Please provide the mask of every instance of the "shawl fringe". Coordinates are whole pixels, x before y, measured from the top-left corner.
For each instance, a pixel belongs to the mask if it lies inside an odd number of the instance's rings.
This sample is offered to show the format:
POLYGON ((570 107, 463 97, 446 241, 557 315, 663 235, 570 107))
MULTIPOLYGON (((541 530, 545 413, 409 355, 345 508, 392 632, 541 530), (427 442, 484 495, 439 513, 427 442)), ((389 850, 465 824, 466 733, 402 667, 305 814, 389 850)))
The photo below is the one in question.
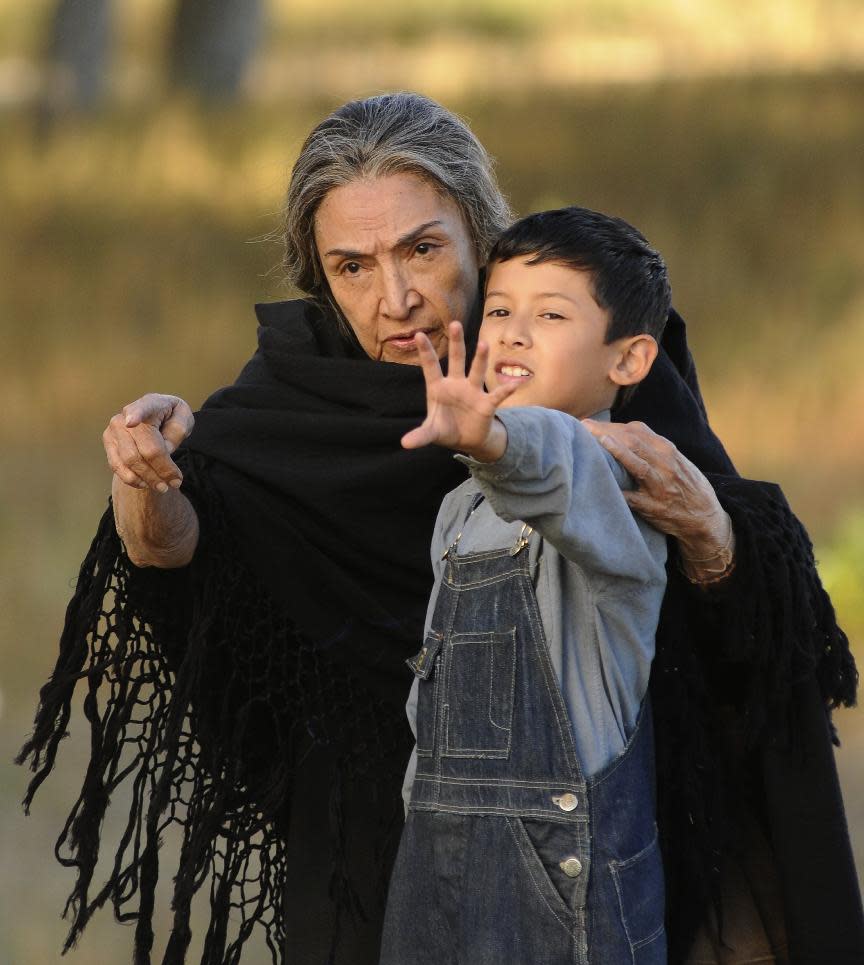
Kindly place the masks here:
POLYGON ((762 812, 758 749, 762 741, 781 742, 794 753, 798 753, 796 695, 799 684, 816 676, 827 718, 834 707, 855 705, 858 676, 846 636, 836 623, 833 607, 818 578, 811 542, 777 486, 733 477, 708 475, 723 506, 731 516, 736 536, 736 570, 725 583, 704 590, 690 585, 681 572, 675 546, 670 549, 669 580, 661 617, 651 683, 655 723, 658 777, 658 819, 667 880, 667 913, 671 963, 684 960, 706 907, 713 906, 722 932, 723 921, 720 882, 721 855, 734 847, 739 829, 735 818, 743 800, 760 816, 762 812))
MULTIPOLYGON (((28 813, 38 789, 53 769, 60 742, 67 735, 74 690, 82 682, 92 752, 83 783, 55 847, 58 860, 78 873, 63 913, 72 923, 62 951, 72 948, 95 912, 110 901, 118 922, 135 922, 134 965, 150 965, 154 942, 153 919, 161 837, 172 824, 182 833, 172 899, 173 923, 162 962, 169 965, 185 963, 192 936, 190 923, 192 900, 209 881, 210 922, 203 940, 202 965, 236 965, 254 926, 261 926, 274 963, 286 960, 283 908, 290 872, 285 843, 294 767, 311 744, 333 752, 343 781, 388 765, 391 771, 406 757, 406 724, 330 658, 300 638, 291 620, 238 561, 215 490, 209 489, 203 462, 190 455, 183 470, 196 495, 203 543, 190 567, 175 571, 137 568, 131 564, 117 534, 110 504, 80 570, 74 596, 68 605, 56 667, 41 691, 33 731, 15 760, 33 772, 23 804, 28 813), (123 784, 133 795, 106 881, 98 886, 94 882, 104 820, 112 795, 123 784), (363 754, 356 753, 356 734, 364 734, 363 754)), ((346 869, 344 817, 339 786, 331 796, 332 894, 339 917, 364 915, 346 869)))

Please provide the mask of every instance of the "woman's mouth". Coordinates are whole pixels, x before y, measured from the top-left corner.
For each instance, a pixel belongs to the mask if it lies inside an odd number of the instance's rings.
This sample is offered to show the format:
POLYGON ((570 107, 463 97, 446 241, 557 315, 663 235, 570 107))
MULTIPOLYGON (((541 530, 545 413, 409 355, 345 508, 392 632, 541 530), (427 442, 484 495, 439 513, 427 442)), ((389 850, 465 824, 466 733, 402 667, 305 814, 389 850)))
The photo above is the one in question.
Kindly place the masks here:
POLYGON ((435 330, 430 327, 428 328, 416 328, 403 333, 398 333, 385 339, 385 343, 401 351, 416 351, 416 344, 414 338, 417 333, 422 332, 428 336, 435 330))

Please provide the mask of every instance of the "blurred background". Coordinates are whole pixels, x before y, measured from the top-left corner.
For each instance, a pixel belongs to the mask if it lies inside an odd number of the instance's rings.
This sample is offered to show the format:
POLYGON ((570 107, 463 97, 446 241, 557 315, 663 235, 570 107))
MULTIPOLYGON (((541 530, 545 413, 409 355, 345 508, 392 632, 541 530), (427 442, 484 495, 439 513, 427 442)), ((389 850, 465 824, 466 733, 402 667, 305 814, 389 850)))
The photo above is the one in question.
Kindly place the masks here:
MULTIPOLYGON (((232 379, 255 346, 254 302, 289 297, 279 272, 278 214, 290 167, 307 129, 343 100, 389 89, 420 89, 463 115, 497 159, 501 181, 518 214, 573 201, 620 215, 637 224, 668 258, 676 305, 686 319, 712 421, 744 475, 778 481, 813 535, 822 575, 859 657, 864 661, 864 380, 858 367, 864 357, 864 6, 856 0, 480 0, 426 3, 290 0, 0 0, 0 442, 0 961, 12 965, 57 962, 65 930, 59 916, 74 873, 53 861, 53 843, 79 786, 87 749, 80 710, 56 772, 39 794, 30 819, 19 812, 27 774, 9 763, 29 728, 38 688, 52 664, 65 604, 111 485, 99 438, 110 415, 147 390, 177 393, 196 406, 216 387, 232 379)), ((864 867, 864 729, 859 711, 837 714, 843 746, 838 755, 859 867, 864 867)), ((69 961, 78 965, 128 961, 133 931, 105 914, 93 922, 69 961)), ((243 962, 269 961, 256 945, 243 962)))

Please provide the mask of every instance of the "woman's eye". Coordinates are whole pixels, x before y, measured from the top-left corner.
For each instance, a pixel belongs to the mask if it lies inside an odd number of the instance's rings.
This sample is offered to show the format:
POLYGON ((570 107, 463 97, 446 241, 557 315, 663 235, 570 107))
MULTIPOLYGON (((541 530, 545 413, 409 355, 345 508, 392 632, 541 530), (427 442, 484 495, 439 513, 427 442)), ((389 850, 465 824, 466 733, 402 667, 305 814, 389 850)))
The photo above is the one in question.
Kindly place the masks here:
POLYGON ((430 243, 422 242, 415 245, 415 253, 421 255, 426 255, 430 253, 433 247, 430 243))
POLYGON ((360 271, 361 267, 359 263, 355 262, 347 262, 343 267, 342 271, 347 274, 356 275, 360 271))

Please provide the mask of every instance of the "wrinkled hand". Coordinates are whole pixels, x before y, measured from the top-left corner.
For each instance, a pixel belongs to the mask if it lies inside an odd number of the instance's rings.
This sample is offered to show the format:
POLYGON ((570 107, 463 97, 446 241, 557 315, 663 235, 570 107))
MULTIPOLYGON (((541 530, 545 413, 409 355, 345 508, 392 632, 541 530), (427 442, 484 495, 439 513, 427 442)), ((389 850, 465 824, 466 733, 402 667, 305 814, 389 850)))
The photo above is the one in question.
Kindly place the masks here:
POLYGON ((103 442, 109 465, 118 479, 128 486, 139 489, 151 489, 161 493, 167 492, 169 488, 179 488, 182 482, 182 473, 170 456, 193 429, 194 417, 188 404, 176 396, 150 393, 124 407, 121 412, 113 416, 103 434, 103 442))
MULTIPOLYGON (((731 522, 719 502, 712 486, 699 469, 678 451, 675 445, 642 423, 603 423, 583 419, 583 424, 632 476, 638 488, 624 494, 630 507, 658 530, 679 540, 683 559, 709 563, 730 548, 732 537, 731 522)), ((714 568, 706 566, 706 572, 715 572, 714 568)))
POLYGON ((506 447, 506 429, 494 419, 497 406, 515 391, 516 385, 501 386, 487 394, 483 386, 488 357, 488 347, 483 341, 479 344, 469 372, 465 374, 465 347, 462 324, 452 321, 448 327, 448 376, 444 376, 435 350, 425 333, 416 333, 415 340, 426 385, 427 417, 421 425, 402 437, 403 448, 412 449, 434 444, 468 454, 481 461, 490 462, 500 458, 506 447))

